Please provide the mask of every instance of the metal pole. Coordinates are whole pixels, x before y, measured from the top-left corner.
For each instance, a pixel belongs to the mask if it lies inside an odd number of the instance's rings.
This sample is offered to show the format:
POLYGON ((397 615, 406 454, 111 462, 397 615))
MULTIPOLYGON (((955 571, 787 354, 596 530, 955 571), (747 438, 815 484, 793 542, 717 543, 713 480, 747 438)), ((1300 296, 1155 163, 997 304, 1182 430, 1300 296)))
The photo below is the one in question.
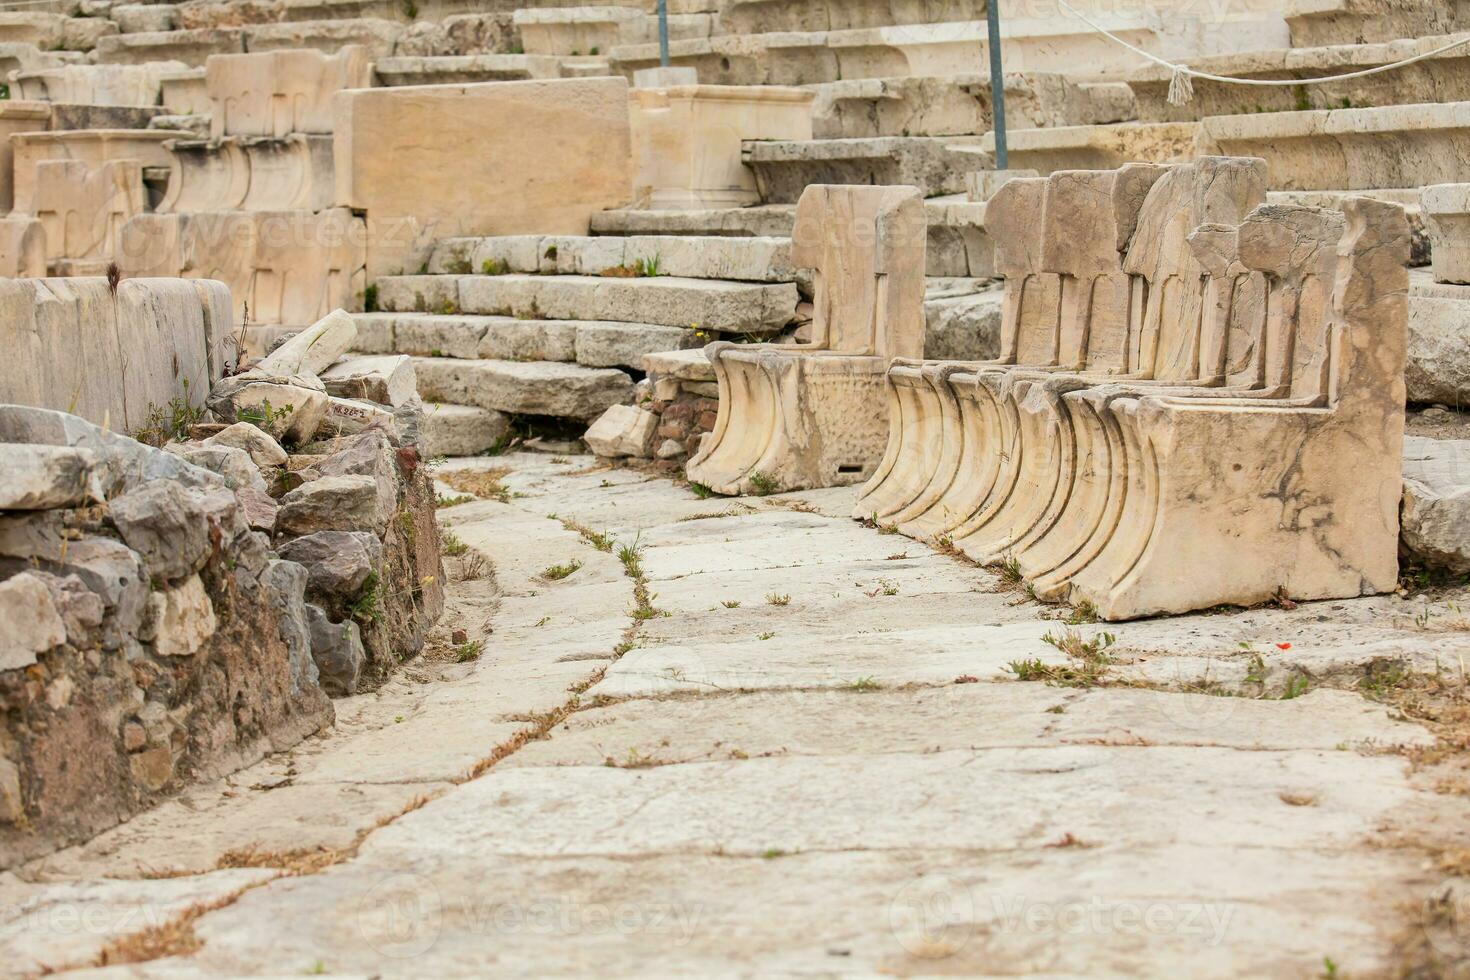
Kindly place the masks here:
POLYGON ((657 11, 660 47, 660 66, 667 68, 670 63, 668 22, 667 11, 667 0, 657 0, 657 11))
MULTIPOLYGON (((999 13, 1000 0, 987 0, 988 45, 992 100, 993 127, 995 146, 995 169, 1008 170, 1008 158, 1006 134, 1004 95, 1004 82, 1002 62, 999 13)), ((664 0, 660 0, 661 9, 664 0)))

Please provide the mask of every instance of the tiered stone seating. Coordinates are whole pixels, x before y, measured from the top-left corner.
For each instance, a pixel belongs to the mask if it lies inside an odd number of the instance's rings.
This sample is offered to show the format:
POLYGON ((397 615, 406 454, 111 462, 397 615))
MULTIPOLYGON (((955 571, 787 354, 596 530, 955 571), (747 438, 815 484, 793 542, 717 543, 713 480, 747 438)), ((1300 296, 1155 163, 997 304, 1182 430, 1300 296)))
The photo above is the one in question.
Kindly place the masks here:
POLYGON ((1390 590, 1395 584, 1409 228, 1399 207, 1365 199, 1349 200, 1343 212, 1264 204, 1265 169, 1259 160, 1207 158, 1165 171, 1146 167, 1009 182, 990 201, 991 227, 1007 278, 1002 358, 990 364, 896 363, 890 373, 892 435, 882 462, 858 502, 854 515, 896 525, 905 534, 937 534, 977 561, 1011 563, 1041 596, 1089 603, 1104 618, 1117 619, 1231 603, 1252 604, 1279 593, 1299 598, 1341 597, 1390 590))
POLYGON ((919 191, 902 187, 850 187, 817 185, 806 190, 798 207, 791 262, 814 270, 815 309, 810 342, 799 345, 737 345, 717 342, 706 349, 719 387, 719 411, 714 427, 686 468, 689 478, 721 493, 765 492, 855 483, 871 475, 888 428, 879 391, 890 358, 920 356, 924 340, 922 305, 926 229, 919 191))

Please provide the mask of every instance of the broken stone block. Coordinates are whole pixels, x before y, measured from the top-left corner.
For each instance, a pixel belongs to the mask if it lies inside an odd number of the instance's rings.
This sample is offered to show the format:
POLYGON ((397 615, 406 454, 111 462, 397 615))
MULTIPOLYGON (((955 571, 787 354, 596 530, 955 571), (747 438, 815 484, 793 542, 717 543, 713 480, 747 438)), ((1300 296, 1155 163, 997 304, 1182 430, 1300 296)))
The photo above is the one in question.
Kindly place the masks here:
POLYGON ((68 542, 63 556, 59 560, 42 563, 46 570, 63 577, 74 575, 81 580, 88 591, 100 597, 106 612, 103 634, 104 647, 112 650, 135 636, 142 626, 149 593, 149 577, 139 554, 112 538, 93 537, 68 542))
POLYGON ((370 402, 328 396, 326 413, 318 432, 320 436, 353 435, 374 429, 393 434, 396 430, 394 413, 370 402))
POLYGON ((1404 454, 1404 483, 1401 516, 1401 540, 1407 552, 1427 566, 1456 574, 1470 573, 1470 440, 1439 440, 1406 436, 1404 454))
POLYGON ((589 428, 582 438, 596 455, 607 457, 632 456, 637 457, 647 457, 658 425, 658 416, 639 408, 623 405, 614 405, 606 410, 589 428))
POLYGON ((417 395, 417 384, 411 357, 405 355, 378 355, 347 358, 331 366, 320 375, 328 394, 339 398, 365 400, 392 407, 403 405, 417 395))
POLYGON ((267 376, 288 377, 303 375, 319 376, 351 347, 357 332, 352 317, 339 308, 289 339, 255 366, 255 371, 267 376))
POLYGON ((50 591, 44 582, 33 574, 21 573, 0 582, 0 671, 20 669, 36 662, 37 656, 65 642, 67 638, 65 625, 53 602, 50 591))
POLYGON ((281 497, 276 522, 277 531, 301 535, 327 530, 383 532, 391 515, 391 508, 385 508, 379 494, 377 481, 371 476, 352 475, 348 476, 325 476, 302 485, 281 497))
POLYGON ((206 401, 212 413, 227 422, 246 421, 259 427, 274 438, 304 443, 313 437, 326 415, 328 397, 314 376, 273 377, 254 370, 217 382, 206 401))
POLYGON ((438 404, 427 406, 424 410, 420 435, 420 444, 423 452, 428 458, 478 455, 492 448, 510 432, 510 418, 504 413, 475 406, 438 404))
POLYGON ((105 611, 101 597, 90 591, 75 573, 63 577, 40 571, 34 571, 30 573, 44 582, 50 591, 53 602, 65 626, 67 642, 80 649, 90 648, 94 631, 103 624, 105 611))
POLYGON ((791 262, 817 271, 814 281, 817 291, 811 343, 801 345, 713 343, 704 350, 718 380, 719 408, 710 435, 687 467, 688 478, 722 493, 764 492, 849 484, 868 478, 880 461, 889 423, 879 395, 889 359, 921 357, 924 340, 923 298, 928 225, 921 196, 915 188, 812 185, 802 193, 793 230, 791 262))
POLYGON ((676 439, 670 438, 663 441, 657 449, 655 454, 658 459, 671 459, 679 457, 685 454, 685 445, 676 439))
POLYGON ((314 597, 330 599, 333 605, 339 606, 355 597, 382 562, 382 543, 371 533, 329 530, 312 533, 286 542, 278 548, 281 558, 306 566, 309 577, 308 590, 314 597))
POLYGON ((111 501, 108 514, 128 547, 142 556, 150 574, 164 581, 175 580, 199 571, 211 552, 210 528, 202 512, 200 493, 167 480, 156 480, 111 501))
POLYGON ((202 467, 223 477, 227 486, 236 491, 254 489, 263 493, 267 491, 267 485, 259 469, 245 450, 223 445, 203 445, 191 443, 175 443, 164 446, 164 451, 177 455, 193 465, 202 467))
POLYGON ((97 476, 95 456, 90 450, 58 446, 0 443, 0 510, 43 510, 81 506, 103 499, 97 476))
POLYGON ((153 592, 150 596, 148 626, 142 638, 152 642, 157 653, 162 656, 190 656, 198 652, 216 631, 217 622, 211 601, 198 574, 192 575, 176 587, 153 592))
POLYGON ((310 632, 312 655, 320 675, 321 686, 329 694, 335 696, 348 696, 356 693, 366 655, 357 623, 349 620, 339 623, 331 622, 324 611, 309 603, 306 608, 310 632))
POLYGON ((1409 315, 1408 361, 1406 368, 1407 398, 1412 403, 1470 405, 1470 286, 1431 282, 1422 272, 1416 271, 1411 276, 1409 315))
POLYGON ((260 468, 284 466, 289 456, 275 439, 255 425, 247 422, 236 422, 202 441, 207 445, 221 445, 243 450, 248 453, 255 465, 260 468))
POLYGON ((1470 283, 1470 184, 1441 184, 1423 188, 1421 195, 1421 207, 1431 244, 1433 274, 1436 282, 1464 284, 1470 283))

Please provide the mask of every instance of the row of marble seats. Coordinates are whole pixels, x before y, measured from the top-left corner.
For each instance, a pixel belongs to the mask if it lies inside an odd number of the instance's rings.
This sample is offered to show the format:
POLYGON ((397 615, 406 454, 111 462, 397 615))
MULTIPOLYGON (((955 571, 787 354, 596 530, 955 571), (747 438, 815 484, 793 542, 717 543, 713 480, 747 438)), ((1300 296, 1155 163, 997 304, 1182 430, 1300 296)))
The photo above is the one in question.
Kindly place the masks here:
POLYGON ((1265 204, 1266 165, 1251 158, 1207 158, 1175 167, 1135 166, 1009 182, 991 200, 987 217, 1006 287, 1002 356, 991 364, 896 361, 889 370, 889 445, 853 512, 917 537, 939 537, 977 561, 1011 565, 1042 597, 1090 604, 1106 619, 1266 600, 1279 592, 1298 598, 1338 597, 1390 590, 1396 578, 1396 495, 1400 464, 1409 230, 1401 208, 1356 198, 1342 212, 1265 204))

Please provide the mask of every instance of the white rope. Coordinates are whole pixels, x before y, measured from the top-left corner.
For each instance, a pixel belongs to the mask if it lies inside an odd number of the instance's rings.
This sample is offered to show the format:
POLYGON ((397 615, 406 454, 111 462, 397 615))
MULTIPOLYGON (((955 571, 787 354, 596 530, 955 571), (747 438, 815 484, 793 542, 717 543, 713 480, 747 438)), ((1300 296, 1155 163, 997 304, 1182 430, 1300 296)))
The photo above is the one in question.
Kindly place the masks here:
POLYGON ((1190 78, 1198 78, 1227 84, 1288 87, 1329 83, 1359 78, 1397 69, 1434 57, 1456 48, 1470 44, 1470 34, 1433 50, 1393 63, 1344 74, 1301 79, 1261 79, 1224 76, 1199 71, 1175 63, 1137 47, 1096 23, 1065 0, 1056 0, 1060 7, 1114 42, 1172 72, 1168 96, 1169 104, 1184 105, 1193 99, 1193 88, 1190 78))

